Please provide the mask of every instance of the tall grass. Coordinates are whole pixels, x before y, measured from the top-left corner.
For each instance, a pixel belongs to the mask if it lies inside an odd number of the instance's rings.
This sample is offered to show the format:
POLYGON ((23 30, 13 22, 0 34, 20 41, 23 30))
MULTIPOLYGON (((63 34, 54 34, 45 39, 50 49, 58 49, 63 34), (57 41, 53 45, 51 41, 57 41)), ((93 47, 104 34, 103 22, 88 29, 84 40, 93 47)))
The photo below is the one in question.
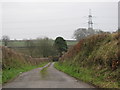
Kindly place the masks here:
POLYGON ((106 71, 106 69, 99 71, 101 72, 95 73, 97 72, 89 68, 85 68, 72 66, 68 65, 68 63, 61 64, 59 63, 55 63, 54 66, 55 68, 70 75, 70 76, 75 77, 75 78, 83 81, 89 84, 93 84, 91 85, 101 88, 120 88, 119 83, 120 82, 111 81, 107 80, 107 76, 108 77, 110 73, 109 74, 109 70, 106 71), (104 72, 107 72, 105 75, 104 72), (102 73, 104 74, 99 74, 102 73), (105 79, 106 77, 106 81, 105 79))
POLYGON ((77 44, 68 50, 68 52, 63 55, 60 59, 59 61, 59 65, 62 67, 63 65, 63 68, 60 68, 61 70, 65 68, 65 71, 68 72, 68 73, 74 75, 75 72, 80 74, 75 74, 78 78, 81 77, 80 80, 83 77, 85 77, 88 79, 83 78, 83 82, 85 79, 85 81, 90 82, 101 87, 120 87, 120 55, 119 50, 120 38, 120 34, 116 33, 113 34, 102 34, 96 35, 89 37, 86 38, 82 40, 77 44), (92 78, 92 76, 96 77, 97 78, 92 78), (81 72, 81 70, 83 74, 80 73, 81 72), (85 74, 84 76, 84 72, 85 74), (112 84, 113 82, 113 86, 112 84), (70 73, 69 72, 70 70, 70 73))

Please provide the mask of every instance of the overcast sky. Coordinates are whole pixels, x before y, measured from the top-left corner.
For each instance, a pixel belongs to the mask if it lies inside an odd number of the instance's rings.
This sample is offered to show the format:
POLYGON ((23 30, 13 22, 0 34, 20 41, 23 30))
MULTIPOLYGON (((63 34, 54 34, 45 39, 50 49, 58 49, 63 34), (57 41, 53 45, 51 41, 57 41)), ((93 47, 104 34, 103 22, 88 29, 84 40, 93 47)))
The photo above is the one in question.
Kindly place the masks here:
POLYGON ((0 28, 2 31, 2 35, 7 35, 12 39, 27 39, 32 38, 43 37, 47 36, 47 37, 55 39, 57 36, 61 36, 65 38, 66 39, 72 39, 73 33, 77 28, 82 28, 82 27, 86 28, 88 27, 87 22, 88 22, 88 18, 87 17, 89 13, 89 9, 93 10, 92 11, 94 27, 96 29, 101 29, 105 31, 109 31, 112 32, 117 30, 118 26, 118 3, 116 2, 6 2, 8 1, 0 3, 0 24, 1 24, 0 28))

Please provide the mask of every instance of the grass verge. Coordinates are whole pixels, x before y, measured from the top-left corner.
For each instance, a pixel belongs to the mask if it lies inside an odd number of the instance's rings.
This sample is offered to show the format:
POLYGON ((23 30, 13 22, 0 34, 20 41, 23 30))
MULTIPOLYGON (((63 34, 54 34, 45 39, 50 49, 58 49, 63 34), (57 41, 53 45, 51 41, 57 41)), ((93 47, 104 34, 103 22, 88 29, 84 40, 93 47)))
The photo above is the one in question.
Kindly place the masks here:
POLYGON ((89 83, 95 85, 96 87, 103 88, 120 88, 118 84, 120 84, 118 82, 110 81, 105 80, 105 75, 100 75, 98 71, 99 76, 97 76, 97 75, 94 70, 93 70, 86 68, 82 68, 78 67, 80 68, 73 66, 71 66, 65 63, 62 63, 62 64, 58 62, 59 63, 55 63, 54 66, 55 68, 70 75, 71 76, 83 81, 87 83, 89 83))
POLYGON ((40 72, 43 77, 46 76, 47 72, 47 70, 48 66, 44 68, 40 71, 40 72))
POLYGON ((36 66, 28 65, 24 66, 21 68, 14 68, 2 70, 2 82, 3 84, 13 79, 18 76, 18 75, 22 73, 36 68, 45 66, 48 62, 43 62, 45 63, 41 63, 41 64, 36 66))
POLYGON ((49 65, 44 68, 39 72, 43 73, 46 72, 48 67, 52 64, 50 63, 49 65))

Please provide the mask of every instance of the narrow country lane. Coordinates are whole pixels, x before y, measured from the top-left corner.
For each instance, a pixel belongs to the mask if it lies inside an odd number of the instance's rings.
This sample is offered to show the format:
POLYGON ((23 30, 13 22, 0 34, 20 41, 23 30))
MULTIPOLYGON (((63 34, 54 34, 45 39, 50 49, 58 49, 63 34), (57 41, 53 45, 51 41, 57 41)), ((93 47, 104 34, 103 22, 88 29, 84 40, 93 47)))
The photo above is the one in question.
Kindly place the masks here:
POLYGON ((3 84, 3 88, 94 88, 94 87, 87 84, 83 82, 79 81, 78 81, 72 77, 71 77, 64 73, 57 70, 53 67, 54 63, 52 63, 47 69, 44 73, 40 72, 40 71, 42 68, 33 69, 33 70, 23 73, 14 80, 4 85, 3 84))

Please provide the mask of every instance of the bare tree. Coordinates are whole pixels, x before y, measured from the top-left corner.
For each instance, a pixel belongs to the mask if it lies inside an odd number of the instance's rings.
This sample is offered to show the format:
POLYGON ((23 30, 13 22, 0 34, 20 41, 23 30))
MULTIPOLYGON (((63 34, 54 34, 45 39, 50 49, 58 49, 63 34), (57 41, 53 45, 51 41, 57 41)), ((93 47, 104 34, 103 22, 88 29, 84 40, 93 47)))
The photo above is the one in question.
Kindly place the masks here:
POLYGON ((39 54, 44 57, 54 56, 56 53, 54 49, 56 48, 53 47, 53 43, 51 42, 54 42, 50 39, 46 37, 45 38, 41 39, 43 38, 38 38, 37 41, 37 45, 38 45, 37 49, 39 54))
POLYGON ((95 34, 99 34, 104 33, 102 30, 88 29, 84 28, 80 28, 76 30, 75 31, 73 37, 74 38, 78 41, 85 38, 85 37, 90 36, 95 34))
POLYGON ((86 37, 87 35, 88 37, 88 34, 87 29, 83 28, 78 28, 80 29, 75 30, 74 34, 74 38, 78 41, 86 37))
POLYGON ((31 56, 33 56, 34 47, 34 43, 33 40, 26 40, 26 46, 28 49, 31 56))
POLYGON ((4 35, 2 37, 2 42, 4 42, 4 46, 7 46, 10 39, 9 37, 10 36, 4 35))

